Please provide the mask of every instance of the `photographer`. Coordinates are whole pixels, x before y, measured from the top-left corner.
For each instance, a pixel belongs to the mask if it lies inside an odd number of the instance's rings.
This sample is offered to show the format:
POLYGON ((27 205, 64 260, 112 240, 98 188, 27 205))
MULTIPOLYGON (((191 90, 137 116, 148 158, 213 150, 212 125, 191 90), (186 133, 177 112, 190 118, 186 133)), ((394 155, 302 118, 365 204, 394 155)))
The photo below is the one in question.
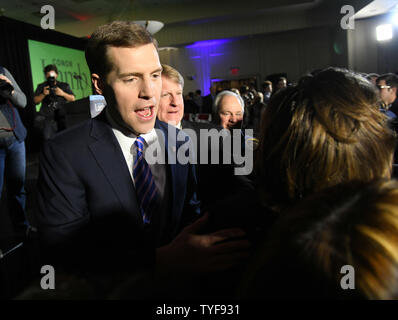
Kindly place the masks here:
POLYGON ((47 65, 44 69, 44 73, 47 80, 43 83, 39 84, 34 94, 34 103, 37 104, 42 103, 42 105, 38 115, 35 120, 35 126, 41 130, 44 140, 48 140, 56 133, 65 129, 66 127, 65 113, 64 104, 75 100, 75 97, 68 83, 57 81, 58 73, 58 68, 54 65, 47 65))
POLYGON ((13 214, 10 217, 13 223, 15 232, 25 234, 29 226, 25 213, 25 200, 26 196, 24 187, 25 181, 26 159, 25 154, 25 146, 24 142, 27 132, 20 118, 17 107, 25 108, 26 104, 26 96, 21 90, 11 74, 6 68, 0 66, 0 200, 2 194, 5 177, 7 178, 7 203, 8 211, 13 214))

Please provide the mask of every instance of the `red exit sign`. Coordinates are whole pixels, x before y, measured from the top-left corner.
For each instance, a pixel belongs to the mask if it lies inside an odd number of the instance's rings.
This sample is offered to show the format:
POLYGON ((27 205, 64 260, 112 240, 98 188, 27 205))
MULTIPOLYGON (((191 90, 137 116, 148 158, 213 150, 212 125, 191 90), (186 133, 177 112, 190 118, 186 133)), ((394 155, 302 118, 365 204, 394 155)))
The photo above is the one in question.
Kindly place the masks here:
POLYGON ((238 75, 239 73, 239 67, 233 67, 229 69, 231 70, 230 71, 232 75, 238 75))

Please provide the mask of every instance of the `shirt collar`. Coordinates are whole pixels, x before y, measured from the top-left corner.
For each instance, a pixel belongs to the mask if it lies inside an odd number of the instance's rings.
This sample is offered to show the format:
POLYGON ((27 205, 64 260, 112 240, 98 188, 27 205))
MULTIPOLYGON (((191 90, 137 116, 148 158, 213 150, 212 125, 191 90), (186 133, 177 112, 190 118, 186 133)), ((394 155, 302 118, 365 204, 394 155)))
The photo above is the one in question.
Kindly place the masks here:
POLYGON ((182 130, 182 122, 180 121, 179 123, 175 125, 175 127, 181 130, 182 130))
MULTIPOLYGON (((119 136, 123 136, 126 138, 134 139, 134 141, 137 137, 137 135, 130 131, 120 126, 112 117, 109 112, 109 108, 106 108, 106 116, 113 130, 117 131, 119 136)), ((157 135, 154 127, 153 129, 147 133, 139 135, 144 139, 146 146, 152 145, 151 144, 157 140, 157 135)))
POLYGON ((147 146, 151 145, 153 143, 157 140, 157 135, 155 129, 156 128, 151 128, 153 129, 149 132, 144 134, 139 135, 145 140, 147 146))

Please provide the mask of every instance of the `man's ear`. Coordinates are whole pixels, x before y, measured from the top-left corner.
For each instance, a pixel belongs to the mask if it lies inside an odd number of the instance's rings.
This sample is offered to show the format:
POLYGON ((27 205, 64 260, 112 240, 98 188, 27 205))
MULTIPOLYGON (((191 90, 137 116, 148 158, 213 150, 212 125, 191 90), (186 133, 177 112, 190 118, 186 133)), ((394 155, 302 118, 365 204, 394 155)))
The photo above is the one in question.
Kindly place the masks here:
POLYGON ((397 97, 397 87, 392 87, 391 89, 396 97, 397 97))
POLYGON ((93 73, 92 75, 91 73, 91 79, 96 92, 98 94, 102 95, 104 91, 105 85, 104 80, 97 74, 93 73))

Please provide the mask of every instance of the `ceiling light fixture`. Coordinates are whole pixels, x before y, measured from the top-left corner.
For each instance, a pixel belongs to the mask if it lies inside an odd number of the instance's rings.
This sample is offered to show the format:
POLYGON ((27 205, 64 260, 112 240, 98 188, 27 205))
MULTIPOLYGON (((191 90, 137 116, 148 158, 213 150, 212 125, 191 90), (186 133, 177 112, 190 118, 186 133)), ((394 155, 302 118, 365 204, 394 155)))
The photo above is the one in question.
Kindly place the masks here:
POLYGON ((376 33, 377 41, 384 41, 392 39, 393 35, 392 25, 390 24, 383 24, 385 25, 380 25, 376 27, 376 33))
POLYGON ((164 25, 163 23, 159 21, 145 20, 140 20, 138 21, 132 21, 135 23, 144 26, 148 32, 152 34, 152 35, 156 33, 162 29, 164 25))

